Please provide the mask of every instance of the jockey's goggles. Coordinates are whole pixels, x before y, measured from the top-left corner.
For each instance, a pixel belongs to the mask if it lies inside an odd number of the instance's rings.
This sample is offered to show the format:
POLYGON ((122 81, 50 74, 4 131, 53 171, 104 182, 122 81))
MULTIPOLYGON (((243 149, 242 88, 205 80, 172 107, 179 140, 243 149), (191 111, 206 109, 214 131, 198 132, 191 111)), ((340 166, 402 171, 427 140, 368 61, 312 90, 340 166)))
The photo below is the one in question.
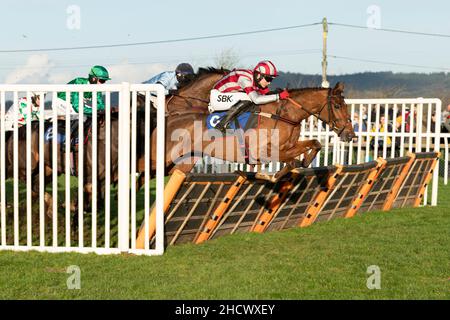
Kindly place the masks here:
POLYGON ((268 82, 272 82, 275 77, 267 75, 262 75, 263 78, 268 82))

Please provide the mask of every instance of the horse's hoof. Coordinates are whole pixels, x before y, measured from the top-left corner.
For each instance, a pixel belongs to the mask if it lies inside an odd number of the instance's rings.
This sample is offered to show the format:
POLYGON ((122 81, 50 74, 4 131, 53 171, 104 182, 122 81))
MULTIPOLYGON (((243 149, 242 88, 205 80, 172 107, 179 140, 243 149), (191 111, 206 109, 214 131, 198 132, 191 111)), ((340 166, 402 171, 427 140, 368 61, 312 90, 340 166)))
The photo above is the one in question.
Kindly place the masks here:
POLYGON ((51 206, 52 207, 48 207, 46 211, 46 214, 49 219, 52 219, 53 217, 53 207, 51 206))
MULTIPOLYGON (((235 170, 235 173, 241 176, 242 177, 247 178, 248 174, 240 170, 235 170)), ((255 178, 257 175, 256 173, 255 178)))
POLYGON ((270 176, 266 174, 260 173, 259 172, 255 174, 255 178, 257 179, 266 180, 270 179, 270 176))
POLYGON ((296 168, 303 167, 303 161, 301 161, 297 159, 295 159, 292 164, 293 168, 296 168))
POLYGON ((301 166, 304 168, 308 168, 311 162, 309 161, 305 161, 305 159, 303 159, 302 163, 301 161, 301 166))
POLYGON ((275 178, 275 175, 271 176, 267 174, 261 173, 256 173, 255 176, 256 179, 258 179, 274 183, 279 179, 275 178))

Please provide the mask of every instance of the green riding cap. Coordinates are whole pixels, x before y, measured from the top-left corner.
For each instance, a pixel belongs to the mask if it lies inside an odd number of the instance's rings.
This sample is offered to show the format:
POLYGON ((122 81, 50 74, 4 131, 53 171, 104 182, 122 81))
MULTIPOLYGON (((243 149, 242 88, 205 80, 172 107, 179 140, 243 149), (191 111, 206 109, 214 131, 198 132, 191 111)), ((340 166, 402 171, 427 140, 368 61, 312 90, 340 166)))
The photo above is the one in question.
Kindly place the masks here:
POLYGON ((92 67, 89 73, 89 76, 95 77, 99 79, 106 80, 111 80, 111 77, 110 79, 109 74, 106 68, 102 66, 97 66, 99 65, 92 67))

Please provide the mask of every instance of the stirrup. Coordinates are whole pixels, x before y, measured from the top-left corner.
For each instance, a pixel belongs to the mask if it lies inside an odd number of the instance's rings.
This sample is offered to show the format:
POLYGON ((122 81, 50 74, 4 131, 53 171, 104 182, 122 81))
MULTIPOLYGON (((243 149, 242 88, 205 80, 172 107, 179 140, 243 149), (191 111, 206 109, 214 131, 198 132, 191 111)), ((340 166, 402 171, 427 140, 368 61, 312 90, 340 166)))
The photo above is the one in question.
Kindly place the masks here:
POLYGON ((222 132, 225 132, 226 130, 227 125, 228 127, 229 122, 230 121, 220 121, 219 124, 218 122, 214 128, 222 132))
POLYGON ((220 120, 218 124, 216 124, 215 128, 223 132, 225 132, 226 129, 230 122, 241 114, 243 109, 243 105, 238 105, 233 106, 234 110, 232 109, 231 108, 231 112, 224 117, 224 118, 220 120))

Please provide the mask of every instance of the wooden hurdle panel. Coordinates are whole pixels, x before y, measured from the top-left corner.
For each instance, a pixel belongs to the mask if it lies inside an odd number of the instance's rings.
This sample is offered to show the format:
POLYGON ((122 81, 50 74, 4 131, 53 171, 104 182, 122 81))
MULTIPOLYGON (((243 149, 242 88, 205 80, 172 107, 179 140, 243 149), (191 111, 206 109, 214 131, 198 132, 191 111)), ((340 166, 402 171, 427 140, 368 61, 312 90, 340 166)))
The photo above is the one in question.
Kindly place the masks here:
POLYGON ((327 221, 339 217, 344 217, 354 201, 359 196, 361 189, 364 185, 369 177, 375 175, 375 171, 377 171, 380 164, 376 160, 368 163, 346 166, 337 165, 337 169, 334 175, 330 177, 332 187, 318 194, 317 198, 314 202, 314 205, 309 207, 304 217, 300 223, 301 227, 309 226, 316 221, 327 221))
POLYGON ((400 208, 410 206, 415 207, 419 206, 422 201, 427 186, 432 177, 433 171, 438 161, 440 154, 439 152, 425 152, 421 153, 415 153, 415 159, 408 172, 406 177, 402 183, 397 194, 393 196, 383 210, 389 210, 392 208, 400 208))
POLYGON ((384 164, 379 173, 374 179, 370 179, 362 189, 367 189, 369 192, 361 192, 359 197, 357 197, 349 210, 346 214, 346 217, 351 217, 357 213, 361 213, 369 211, 382 210, 390 197, 395 196, 401 184, 405 178, 415 158, 415 154, 409 153, 407 156, 382 160, 384 164))
MULTIPOLYGON (((264 180, 256 179, 253 174, 246 174, 246 182, 239 191, 229 209, 213 228, 205 228, 195 243, 199 243, 209 239, 214 239, 218 237, 230 234, 250 232, 254 227, 256 223, 266 208, 268 201, 273 195, 278 193, 286 181, 290 178, 290 174, 282 178, 279 182, 275 183, 269 182, 264 180)), ((214 220, 210 217, 210 221, 214 220)))
MULTIPOLYGON (((218 175, 204 174, 187 174, 184 180, 174 179, 177 181, 171 184, 174 174, 165 189, 165 201, 168 205, 165 208, 165 238, 166 244, 171 245, 182 243, 193 242, 211 215, 220 215, 225 212, 232 199, 246 178, 237 174, 231 174, 218 175)), ((153 245, 155 233, 155 212, 153 208, 150 218, 149 231, 150 244, 153 245)), ((136 243, 137 248, 145 245, 144 229, 141 225, 136 243)))
POLYGON ((309 206, 312 206, 319 193, 329 188, 329 177, 334 174, 337 168, 333 166, 328 167, 312 168, 305 169, 299 168, 292 170, 292 181, 286 181, 283 189, 287 189, 285 194, 274 196, 268 203, 277 207, 270 210, 270 206, 267 207, 259 220, 257 224, 261 231, 271 231, 287 229, 298 225, 300 221, 304 218, 306 210, 309 206), (278 205, 277 199, 282 199, 282 203, 278 205))
POLYGON ((344 217, 349 218, 353 217, 358 211, 362 204, 366 199, 370 192, 378 181, 383 172, 385 172, 387 161, 380 157, 375 161, 377 161, 377 165, 373 171, 369 174, 365 182, 360 189, 356 197, 354 197, 353 201, 350 207, 346 213, 345 213, 344 217))

